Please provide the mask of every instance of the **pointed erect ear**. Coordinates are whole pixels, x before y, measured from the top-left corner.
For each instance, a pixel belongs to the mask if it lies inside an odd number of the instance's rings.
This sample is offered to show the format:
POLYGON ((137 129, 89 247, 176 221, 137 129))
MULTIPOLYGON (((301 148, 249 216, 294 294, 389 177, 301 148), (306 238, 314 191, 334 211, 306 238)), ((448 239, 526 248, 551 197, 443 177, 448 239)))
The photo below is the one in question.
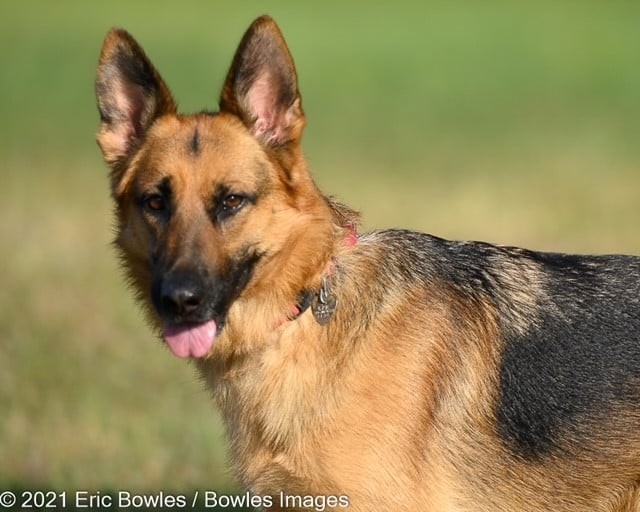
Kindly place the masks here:
POLYGON ((268 147, 280 147, 299 141, 304 125, 304 119, 294 63, 280 30, 271 17, 263 16, 253 22, 241 41, 234 58, 223 88, 220 101, 220 109, 238 116, 258 140, 268 147))
POLYGON ((95 86, 101 125, 97 138, 106 162, 116 171, 120 171, 139 147, 153 121, 161 115, 176 112, 176 106, 166 85, 133 37, 122 29, 112 29, 105 38, 98 66, 95 86))

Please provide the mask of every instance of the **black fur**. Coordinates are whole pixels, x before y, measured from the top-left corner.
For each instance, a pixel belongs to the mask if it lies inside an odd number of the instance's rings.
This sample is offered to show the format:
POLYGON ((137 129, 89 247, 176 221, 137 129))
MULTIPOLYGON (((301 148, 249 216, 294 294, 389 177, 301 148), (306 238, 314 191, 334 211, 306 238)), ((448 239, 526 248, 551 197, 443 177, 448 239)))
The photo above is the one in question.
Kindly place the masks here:
POLYGON ((565 439, 587 439, 592 424, 600 423, 617 406, 625 402, 639 403, 640 395, 640 265, 638 258, 621 256, 587 257, 552 254, 530 253, 530 257, 539 263, 540 269, 547 281, 549 302, 541 304, 535 315, 537 319, 525 334, 513 333, 504 325, 505 345, 500 372, 500 395, 497 410, 499 432, 512 449, 530 457, 538 457, 552 450, 567 448, 565 439))
POLYGON ((115 57, 115 66, 127 82, 140 86, 147 94, 151 94, 157 90, 157 80, 154 69, 148 60, 140 55, 144 55, 142 51, 136 54, 132 52, 129 47, 119 49, 115 57))

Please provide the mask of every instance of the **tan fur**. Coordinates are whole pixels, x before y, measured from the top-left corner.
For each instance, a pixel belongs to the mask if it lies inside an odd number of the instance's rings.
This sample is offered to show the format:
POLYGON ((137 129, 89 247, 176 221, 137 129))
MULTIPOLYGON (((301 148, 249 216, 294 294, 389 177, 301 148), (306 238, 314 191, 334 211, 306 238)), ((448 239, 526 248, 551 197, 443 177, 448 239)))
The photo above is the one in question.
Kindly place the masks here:
MULTIPOLYGON (((117 207, 117 246, 135 290, 159 331, 162 323, 151 302, 153 254, 159 248, 175 268, 197 257, 212 269, 224 269, 227 261, 248 247, 264 253, 246 287, 229 308, 226 323, 209 354, 195 362, 222 413, 229 435, 231 463, 242 485, 257 495, 274 497, 273 510, 278 510, 278 495, 347 496, 351 511, 484 511, 628 512, 640 510, 638 461, 640 448, 612 426, 611 434, 621 437, 613 445, 605 437, 592 439, 592 451, 535 461, 514 457, 496 433, 495 410, 502 335, 498 321, 501 314, 517 332, 526 333, 546 299, 543 279, 534 266, 512 268, 504 261, 495 261, 499 302, 513 305, 508 311, 498 311, 494 302, 469 300, 447 281, 433 279, 426 295, 422 284, 384 273, 395 257, 380 242, 376 233, 361 236, 355 245, 351 239, 358 215, 323 195, 313 183, 299 145, 305 121, 291 57, 275 23, 265 16, 256 21, 242 41, 224 86, 219 114, 178 115, 168 89, 135 41, 123 31, 112 31, 105 41, 98 70, 97 93, 103 123, 97 140, 112 171, 112 191, 117 207), (210 195, 220 184, 243 191, 255 191, 261 198, 227 224, 211 222, 210 195), (301 290, 318 290, 327 278, 339 305, 327 326, 320 325, 309 309, 293 320, 286 317, 301 290), (166 224, 143 212, 136 194, 153 188, 164 178, 171 178, 174 210, 166 224), (125 54, 138 68, 131 77, 119 63, 125 54), (612 472, 609 457, 620 461, 612 472)), ((619 413, 629 418, 629 429, 637 424, 639 412, 624 410, 619 413)))

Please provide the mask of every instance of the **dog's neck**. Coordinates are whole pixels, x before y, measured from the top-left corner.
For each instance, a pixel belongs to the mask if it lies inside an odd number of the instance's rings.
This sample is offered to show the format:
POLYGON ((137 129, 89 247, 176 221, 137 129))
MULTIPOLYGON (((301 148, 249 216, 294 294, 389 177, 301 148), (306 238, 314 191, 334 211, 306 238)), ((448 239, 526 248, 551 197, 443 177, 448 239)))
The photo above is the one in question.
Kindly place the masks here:
MULTIPOLYGON (((275 327, 279 327, 287 322, 296 320, 305 312, 310 308, 318 324, 325 325, 329 322, 337 306, 335 297, 332 290, 332 277, 334 277, 336 261, 332 259, 325 270, 320 288, 315 290, 304 289, 299 292, 297 300, 276 324, 275 327)), ((349 248, 354 247, 358 242, 358 235, 356 226, 353 224, 345 228, 346 234, 343 240, 344 247, 349 248)))

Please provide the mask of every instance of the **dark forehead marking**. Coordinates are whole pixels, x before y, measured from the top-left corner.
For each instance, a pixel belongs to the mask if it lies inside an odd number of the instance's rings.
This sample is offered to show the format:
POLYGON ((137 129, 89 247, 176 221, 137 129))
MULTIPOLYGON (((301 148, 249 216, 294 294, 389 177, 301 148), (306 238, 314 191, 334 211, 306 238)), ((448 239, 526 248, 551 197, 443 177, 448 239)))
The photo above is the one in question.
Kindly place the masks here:
MULTIPOLYGON (((218 112, 206 111, 202 111, 192 116, 195 120, 193 131, 187 143, 187 149, 189 153, 195 157, 199 156, 201 154, 203 141, 201 133, 202 123, 206 123, 208 119, 215 117, 219 114, 218 112)), ((207 131, 205 128, 205 138, 207 131)))
POLYGON ((192 136, 189 143, 189 150, 193 156, 199 156, 201 148, 201 144, 200 137, 198 129, 198 126, 196 126, 192 136))

